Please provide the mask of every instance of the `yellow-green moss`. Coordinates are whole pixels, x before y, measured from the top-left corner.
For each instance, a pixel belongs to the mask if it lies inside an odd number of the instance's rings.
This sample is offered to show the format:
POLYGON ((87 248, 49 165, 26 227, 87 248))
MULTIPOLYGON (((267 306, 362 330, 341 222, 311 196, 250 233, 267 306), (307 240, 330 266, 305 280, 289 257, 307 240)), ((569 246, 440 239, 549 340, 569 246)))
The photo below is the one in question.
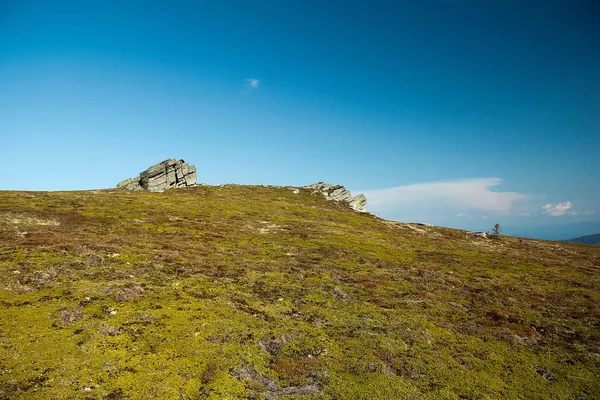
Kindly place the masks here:
POLYGON ((462 231, 389 223, 303 190, 295 195, 291 189, 228 185, 220 187, 205 186, 157 193, 113 191, 61 192, 0 192, 0 369, 0 398, 165 399, 237 398, 376 399, 400 398, 411 399, 592 399, 600 397, 600 251, 599 247, 502 237, 499 241, 475 240, 462 231), (535 368, 550 372, 555 380, 544 379, 535 368))

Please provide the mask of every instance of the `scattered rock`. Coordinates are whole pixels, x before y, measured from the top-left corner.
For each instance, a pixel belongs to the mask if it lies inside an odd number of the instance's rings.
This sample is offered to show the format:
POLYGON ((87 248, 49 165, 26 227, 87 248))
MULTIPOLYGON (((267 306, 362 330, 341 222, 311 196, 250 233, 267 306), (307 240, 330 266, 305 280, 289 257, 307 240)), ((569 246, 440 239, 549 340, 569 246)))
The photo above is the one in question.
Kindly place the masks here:
POLYGON ((322 182, 318 182, 311 185, 305 186, 305 188, 311 189, 315 192, 319 192, 323 194, 327 200, 342 201, 347 202, 352 209, 361 212, 366 212, 366 206, 367 200, 363 193, 353 197, 351 193, 342 185, 333 185, 322 182))
POLYGON ((254 396, 262 394, 266 400, 274 400, 283 396, 304 396, 320 392, 321 389, 318 384, 313 383, 301 386, 291 386, 280 388, 278 383, 261 375, 253 366, 232 370, 234 376, 239 380, 251 387, 251 392, 254 396))
POLYGON ((554 376, 551 372, 544 368, 540 366, 534 365, 534 368, 539 375, 543 378, 549 381, 553 382, 557 380, 556 376, 554 376))
POLYGON ((60 311, 59 320, 60 324, 64 326, 70 325, 84 318, 84 314, 82 308, 77 307, 73 309, 65 309, 60 311))
POLYGON ((133 179, 129 178, 117 184, 117 189, 132 190, 147 190, 153 192, 161 192, 167 189, 171 188, 192 186, 196 185, 196 170, 195 166, 187 164, 184 160, 168 159, 146 169, 133 179))
POLYGON ((339 287, 335 287, 333 290, 334 293, 338 299, 344 300, 348 298, 348 295, 342 291, 339 287))
POLYGON ((238 370, 234 369, 232 374, 238 379, 244 381, 251 381, 258 382, 270 392, 276 392, 278 389, 278 385, 271 380, 261 375, 252 367, 246 367, 238 370))
POLYGON ((469 232, 469 235, 473 237, 478 237, 487 238, 485 239, 489 238, 489 236, 487 232, 469 232))

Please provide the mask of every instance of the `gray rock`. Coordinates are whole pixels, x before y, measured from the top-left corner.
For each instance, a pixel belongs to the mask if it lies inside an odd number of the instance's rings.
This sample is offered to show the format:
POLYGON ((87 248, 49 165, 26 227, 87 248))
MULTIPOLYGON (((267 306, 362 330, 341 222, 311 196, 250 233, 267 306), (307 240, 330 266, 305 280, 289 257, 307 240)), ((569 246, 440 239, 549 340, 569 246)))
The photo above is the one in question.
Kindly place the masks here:
POLYGON ((487 232, 483 232, 479 231, 481 232, 469 232, 469 235, 476 237, 490 238, 487 232))
MULTIPOLYGON (((269 400, 275 400, 283 396, 304 396, 314 394, 319 394, 321 390, 320 386, 316 383, 312 382, 306 385, 300 386, 292 386, 280 387, 280 382, 272 380, 261 374, 251 365, 251 366, 238 369, 234 369, 231 371, 234 377, 245 383, 258 382, 263 387, 249 390, 253 398, 263 395, 260 397, 269 400)), ((314 377, 309 377, 309 381, 314 381, 314 377)))
POLYGON ((117 188, 127 190, 143 190, 139 183, 139 179, 140 179, 139 175, 134 178, 129 178, 117 184, 117 188))
POLYGON ((534 368, 537 373, 543 378, 549 381, 556 381, 557 379, 555 375, 546 369, 540 366, 534 365, 534 368))
POLYGON ((334 287, 333 291, 335 295, 338 299, 340 299, 344 300, 348 298, 348 295, 344 292, 338 287, 334 287))
POLYGON ((350 207, 357 211, 366 212, 366 205, 367 201, 366 196, 362 195, 364 194, 360 194, 350 199, 352 200, 348 201, 350 207))
POLYGON ((160 163, 153 165, 141 173, 133 179, 129 178, 117 184, 117 189, 132 190, 147 190, 153 192, 161 192, 167 189, 180 187, 195 186, 197 177, 195 166, 187 164, 184 160, 168 159, 160 163))
POLYGON ((323 182, 319 182, 311 185, 305 186, 305 188, 311 189, 315 192, 321 192, 327 200, 340 201, 348 203, 349 206, 356 211, 362 212, 366 212, 366 206, 367 200, 363 193, 353 197, 351 193, 342 185, 333 185, 323 182))

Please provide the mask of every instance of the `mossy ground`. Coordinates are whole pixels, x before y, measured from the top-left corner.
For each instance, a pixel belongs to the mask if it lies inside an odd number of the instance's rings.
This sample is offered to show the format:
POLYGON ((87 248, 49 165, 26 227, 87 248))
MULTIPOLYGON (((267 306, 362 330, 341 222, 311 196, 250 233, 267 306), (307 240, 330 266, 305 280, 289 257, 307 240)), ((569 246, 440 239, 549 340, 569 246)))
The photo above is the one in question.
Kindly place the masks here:
POLYGON ((322 196, 303 190, 297 195, 288 188, 227 185, 215 187, 205 186, 155 193, 108 190, 69 192, 0 192, 0 398, 79 399, 198 399, 202 398, 413 399, 600 399, 600 247, 503 237, 499 240, 471 238, 463 231, 390 222, 349 210, 345 205, 325 201, 322 196))

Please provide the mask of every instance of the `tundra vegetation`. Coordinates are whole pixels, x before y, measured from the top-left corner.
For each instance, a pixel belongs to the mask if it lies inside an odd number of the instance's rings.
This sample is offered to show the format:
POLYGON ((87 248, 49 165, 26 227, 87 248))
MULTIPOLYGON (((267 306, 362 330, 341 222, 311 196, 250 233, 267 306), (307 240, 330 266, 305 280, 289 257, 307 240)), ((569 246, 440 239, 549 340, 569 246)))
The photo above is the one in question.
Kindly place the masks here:
POLYGON ((277 187, 224 185, 176 189, 156 193, 109 190, 64 192, 0 192, 0 399, 275 399, 600 399, 600 247, 507 237, 497 240, 475 237, 464 231, 381 220, 371 214, 354 212, 345 204, 328 201, 309 190, 277 187))

